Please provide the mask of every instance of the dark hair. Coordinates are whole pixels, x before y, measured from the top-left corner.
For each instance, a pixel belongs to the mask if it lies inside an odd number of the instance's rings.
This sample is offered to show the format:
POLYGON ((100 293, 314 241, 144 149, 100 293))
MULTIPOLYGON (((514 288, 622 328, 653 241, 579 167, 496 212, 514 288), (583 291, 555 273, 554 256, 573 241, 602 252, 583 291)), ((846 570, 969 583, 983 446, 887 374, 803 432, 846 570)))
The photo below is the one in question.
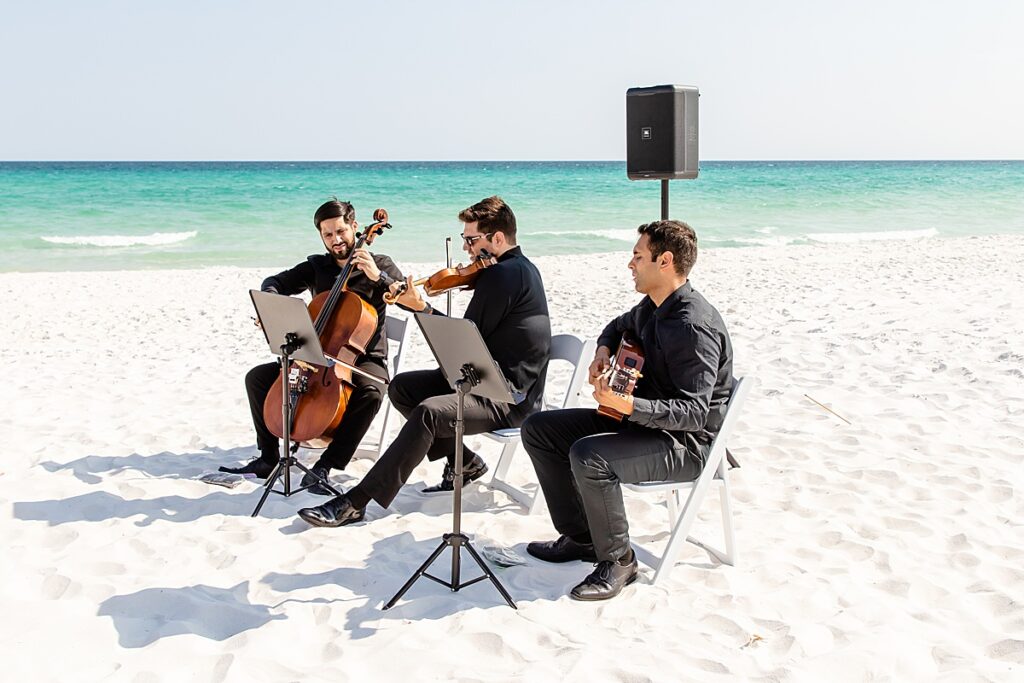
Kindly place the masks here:
POLYGON ((652 260, 656 260, 661 254, 667 251, 672 253, 675 271, 684 277, 688 276, 697 258, 697 237, 693 228, 684 222, 675 220, 663 220, 640 225, 637 230, 639 234, 648 236, 652 260))
POLYGON ((313 218, 315 226, 319 230, 320 224, 323 220, 341 217, 345 223, 351 223, 355 218, 355 209, 349 202, 343 201, 339 201, 336 197, 332 197, 332 199, 321 205, 316 211, 313 218))
POLYGON ((482 200, 460 212, 458 216, 459 220, 465 223, 477 222, 480 232, 489 234, 498 231, 502 232, 508 242, 512 245, 516 245, 516 218, 510 207, 499 196, 493 196, 482 200))

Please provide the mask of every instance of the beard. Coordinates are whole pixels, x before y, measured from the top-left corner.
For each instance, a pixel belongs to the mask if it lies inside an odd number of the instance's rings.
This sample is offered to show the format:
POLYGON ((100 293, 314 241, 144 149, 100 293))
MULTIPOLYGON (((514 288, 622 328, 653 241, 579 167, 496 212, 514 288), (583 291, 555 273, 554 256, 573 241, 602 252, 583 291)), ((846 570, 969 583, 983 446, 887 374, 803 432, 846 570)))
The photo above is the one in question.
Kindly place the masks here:
POLYGON ((347 258, 351 251, 353 245, 348 243, 343 243, 330 249, 331 256, 338 262, 341 263, 347 258))

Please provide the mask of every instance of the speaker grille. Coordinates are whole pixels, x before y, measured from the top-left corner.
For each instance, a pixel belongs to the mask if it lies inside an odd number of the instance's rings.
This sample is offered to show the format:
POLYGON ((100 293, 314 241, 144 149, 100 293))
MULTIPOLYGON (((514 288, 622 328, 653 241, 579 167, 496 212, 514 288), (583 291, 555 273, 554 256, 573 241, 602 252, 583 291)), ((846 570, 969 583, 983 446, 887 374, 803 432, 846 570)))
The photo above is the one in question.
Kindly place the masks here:
POLYGON ((630 179, 692 179, 698 176, 698 88, 690 86, 665 85, 641 88, 629 88, 626 95, 627 156, 627 174, 630 179))

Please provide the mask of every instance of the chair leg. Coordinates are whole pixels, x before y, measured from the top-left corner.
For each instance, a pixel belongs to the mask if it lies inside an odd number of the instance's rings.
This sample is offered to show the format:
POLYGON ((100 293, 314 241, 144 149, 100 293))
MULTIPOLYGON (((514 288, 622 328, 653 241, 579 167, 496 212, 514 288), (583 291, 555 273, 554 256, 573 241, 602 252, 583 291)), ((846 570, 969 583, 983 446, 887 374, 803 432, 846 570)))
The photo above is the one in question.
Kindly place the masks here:
POLYGON ((733 520, 731 508, 731 500, 729 482, 725 477, 719 492, 722 515, 722 522, 725 539, 725 555, 722 559, 731 566, 735 566, 738 558, 733 527, 733 520))
POLYGON ((518 439, 505 442, 498 462, 491 477, 486 483, 487 487, 504 492, 516 502, 526 508, 529 514, 533 514, 537 507, 539 496, 532 496, 524 490, 513 486, 506 481, 512 458, 518 447, 518 439))
POLYGON ((511 464, 512 458, 518 446, 518 441, 510 441, 505 443, 500 456, 499 460, 490 480, 492 484, 498 480, 504 480, 508 473, 511 464))
POLYGON ((655 573, 652 584, 656 585, 662 580, 666 579, 671 572, 673 568, 680 549, 688 537, 689 530, 695 520, 698 506, 692 503, 696 488, 691 488, 686 501, 683 505, 683 511, 682 515, 672 520, 670 537, 655 573))
POLYGON ((390 401, 385 401, 383 423, 379 437, 375 456, 374 457, 374 461, 379 460, 380 456, 384 449, 385 440, 387 436, 391 415, 391 405, 390 401))
POLYGON ((543 503, 545 503, 543 493, 538 482, 538 485, 536 491, 528 507, 527 514, 530 515, 538 514, 544 506, 543 503))
POLYGON ((391 405, 390 401, 385 401, 383 421, 374 460, 378 460, 381 454, 388 444, 387 440, 391 424, 396 424, 401 425, 405 418, 391 405))

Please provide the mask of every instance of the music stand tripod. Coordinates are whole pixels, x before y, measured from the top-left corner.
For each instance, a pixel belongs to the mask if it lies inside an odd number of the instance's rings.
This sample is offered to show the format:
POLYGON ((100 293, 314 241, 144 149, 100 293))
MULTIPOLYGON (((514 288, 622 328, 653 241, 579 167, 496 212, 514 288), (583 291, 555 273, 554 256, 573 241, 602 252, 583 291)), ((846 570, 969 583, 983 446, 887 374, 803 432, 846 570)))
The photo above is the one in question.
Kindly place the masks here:
POLYGON ((414 315, 446 378, 456 391, 458 398, 455 425, 455 449, 453 507, 453 528, 451 533, 444 534, 441 543, 393 597, 382 608, 386 610, 394 606, 421 576, 431 579, 454 592, 488 578, 510 607, 517 609, 515 602, 472 545, 469 538, 461 529, 461 508, 463 481, 462 469, 463 465, 464 408, 465 396, 469 394, 479 395, 499 402, 512 403, 522 401, 522 396, 514 396, 497 363, 493 360, 474 323, 468 320, 422 314, 414 315), (448 546, 452 549, 451 578, 448 582, 426 572, 448 546), (484 574, 465 582, 461 581, 461 548, 466 549, 484 574))
POLYGON ((333 362, 326 358, 304 302, 297 298, 256 290, 250 290, 251 297, 272 353, 281 356, 282 409, 283 436, 279 461, 268 476, 264 485, 265 489, 251 516, 256 518, 271 492, 287 497, 311 488, 314 484, 292 490, 290 469, 293 465, 316 478, 317 482, 337 496, 341 494, 326 479, 305 466, 294 456, 300 444, 291 442, 291 429, 294 418, 294 409, 301 389, 289 381, 289 374, 293 360, 298 360, 326 368, 333 367, 333 362), (278 478, 283 477, 283 491, 274 488, 278 478))

